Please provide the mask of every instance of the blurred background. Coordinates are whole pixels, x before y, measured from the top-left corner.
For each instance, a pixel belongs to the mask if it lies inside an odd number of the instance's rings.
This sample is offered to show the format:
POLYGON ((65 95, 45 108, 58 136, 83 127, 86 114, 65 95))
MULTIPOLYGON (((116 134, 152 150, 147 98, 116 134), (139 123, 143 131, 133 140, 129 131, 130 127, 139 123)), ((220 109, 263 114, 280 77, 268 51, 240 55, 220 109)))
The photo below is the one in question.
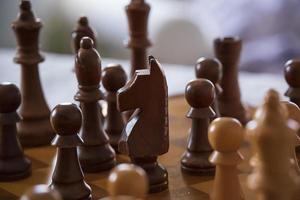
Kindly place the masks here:
MULTIPOLYGON (((197 59, 202 56, 213 57, 213 38, 234 35, 242 38, 244 43, 241 61, 241 70, 253 72, 282 72, 283 66, 286 60, 297 57, 300 53, 300 14, 299 10, 300 0, 244 0, 238 1, 216 0, 147 0, 152 8, 149 21, 149 36, 154 45, 149 52, 159 58, 160 62, 193 66, 197 59)), ((43 22, 44 26, 41 33, 41 47, 43 51, 65 54, 71 54, 71 33, 79 16, 85 15, 89 18, 90 24, 97 32, 98 49, 102 57, 122 59, 128 59, 130 51, 123 47, 123 41, 128 37, 127 21, 124 9, 129 0, 90 0, 86 1, 80 0, 32 0, 33 8, 36 14, 43 22)), ((0 0, 0 48, 15 48, 15 39, 9 24, 17 17, 19 0, 0 0)))

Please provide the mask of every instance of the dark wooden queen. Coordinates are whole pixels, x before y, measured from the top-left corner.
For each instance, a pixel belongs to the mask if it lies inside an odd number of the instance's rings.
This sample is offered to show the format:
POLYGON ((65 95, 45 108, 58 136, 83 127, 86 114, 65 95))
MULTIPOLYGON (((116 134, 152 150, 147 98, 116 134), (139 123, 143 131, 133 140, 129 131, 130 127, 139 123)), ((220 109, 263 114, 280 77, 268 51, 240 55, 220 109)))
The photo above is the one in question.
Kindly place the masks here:
POLYGON ((30 1, 24 0, 20 4, 20 12, 16 21, 12 23, 12 28, 16 36, 18 47, 13 61, 21 65, 21 89, 22 101, 20 109, 20 114, 22 119, 18 127, 19 138, 22 145, 25 146, 35 146, 48 145, 54 136, 54 133, 49 122, 50 111, 45 99, 40 81, 38 65, 39 63, 44 61, 44 57, 40 54, 38 41, 39 33, 42 25, 39 19, 34 17, 34 15, 31 9, 30 1))

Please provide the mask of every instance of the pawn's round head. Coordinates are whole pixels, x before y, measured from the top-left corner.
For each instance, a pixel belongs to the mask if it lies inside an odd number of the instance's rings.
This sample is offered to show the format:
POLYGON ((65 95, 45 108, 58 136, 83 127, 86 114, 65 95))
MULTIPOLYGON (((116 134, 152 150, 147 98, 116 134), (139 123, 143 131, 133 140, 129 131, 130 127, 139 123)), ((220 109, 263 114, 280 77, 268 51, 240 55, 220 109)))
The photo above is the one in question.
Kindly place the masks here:
POLYGON ((92 39, 89 37, 83 37, 80 42, 80 48, 85 49, 90 49, 94 47, 94 43, 92 39))
POLYGON ((148 179, 146 174, 144 170, 141 168, 132 164, 120 164, 113 169, 108 178, 108 188, 109 194, 112 196, 125 195, 131 196, 137 198, 144 198, 148 191, 148 179))
POLYGON ((212 103, 215 97, 215 90, 214 86, 212 82, 206 79, 195 79, 197 80, 193 80, 188 83, 185 90, 185 97, 189 105, 194 108, 202 108, 209 107, 212 103))
POLYGON ((63 104, 59 104, 52 110, 50 118, 51 124, 53 128, 56 133, 62 136, 71 135, 77 134, 79 131, 81 127, 82 119, 82 115, 80 110, 77 105, 70 103, 61 103, 63 104))
POLYGON ((212 122, 209 127, 208 136, 209 141, 213 149, 220 152, 230 152, 237 151, 239 148, 244 138, 244 130, 240 122, 236 119, 227 117, 222 117, 224 118, 218 118, 213 121, 212 122))
POLYGON ((4 83, 0 83, 0 113, 6 113, 15 112, 20 105, 21 103, 21 95, 19 90, 16 85, 13 84, 8 82, 2 82, 4 83))
POLYGON ((287 82, 291 87, 298 88, 300 87, 300 78, 299 80, 300 74, 300 60, 298 59, 294 59, 286 62, 284 71, 285 77, 285 78, 287 82))
POLYGON ((32 188, 28 189, 21 198, 20 200, 62 200, 62 198, 60 194, 55 190, 54 189, 50 189, 49 186, 45 185, 37 185, 32 188))
POLYGON ((102 72, 102 83, 104 87, 107 91, 115 92, 126 84, 127 78, 126 72, 125 72, 121 66, 122 65, 114 64, 109 64, 102 72))
POLYGON ((203 57, 198 59, 196 64, 195 69, 196 77, 199 78, 204 78, 209 80, 214 84, 218 83, 220 80, 222 76, 222 65, 220 61, 218 59, 214 58, 215 59, 209 58, 205 58, 203 57))

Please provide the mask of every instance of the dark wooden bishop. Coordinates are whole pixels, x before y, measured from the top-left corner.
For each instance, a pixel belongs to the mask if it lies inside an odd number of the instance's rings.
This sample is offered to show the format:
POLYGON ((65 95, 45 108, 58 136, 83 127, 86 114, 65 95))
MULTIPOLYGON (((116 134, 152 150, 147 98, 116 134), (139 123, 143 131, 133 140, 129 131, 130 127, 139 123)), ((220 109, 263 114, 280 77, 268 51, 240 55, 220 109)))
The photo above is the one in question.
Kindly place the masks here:
POLYGON ((54 134, 49 121, 50 111, 45 99, 42 88, 39 75, 38 63, 42 62, 44 58, 39 52, 38 38, 40 29, 42 25, 39 19, 35 18, 33 13, 31 10, 31 3, 27 0, 22 0, 20 4, 20 12, 16 21, 11 24, 16 36, 18 46, 16 55, 14 59, 15 62, 21 65, 21 87, 22 101, 20 109, 20 114, 22 119, 18 126, 18 132, 21 144, 24 146, 34 146, 49 145, 54 135, 54 134))
POLYGON ((222 65, 218 59, 206 58, 203 57, 198 59, 195 68, 195 73, 197 78, 202 78, 207 79, 213 83, 214 85, 216 96, 212 105, 213 106, 211 106, 216 114, 212 119, 213 119, 217 118, 221 116, 219 110, 218 98, 221 94, 223 90, 222 89, 220 85, 220 83, 222 76, 222 65))
POLYGON ((150 56, 149 61, 150 69, 137 70, 131 80, 122 88, 118 90, 117 101, 118 109, 121 111, 135 110, 135 111, 125 126, 120 140, 119 147, 119 152, 129 155, 133 163, 142 167, 146 172, 149 178, 150 192, 159 192, 168 188, 168 174, 165 168, 157 162, 157 157, 168 152, 169 146, 169 133, 168 110, 168 92, 166 79, 163 71, 160 65, 154 57, 150 56))
POLYGON ((6 82, 0 84, 0 148, 0 182, 7 181, 15 181, 24 178, 28 177, 31 173, 31 162, 24 156, 22 148, 18 140, 17 135, 16 123, 20 121, 20 118, 16 111, 20 105, 21 101, 21 95, 19 89, 15 85, 11 83, 6 82))
POLYGON ((148 67, 147 60, 147 48, 151 46, 151 42, 148 38, 148 19, 150 10, 150 6, 143 0, 131 0, 130 4, 126 6, 126 12, 128 21, 129 29, 129 33, 130 37, 125 43, 127 47, 131 49, 131 70, 130 74, 132 77, 137 69, 144 69, 148 67))
POLYGON ((91 200, 91 189, 84 180, 84 178, 78 158, 77 151, 77 146, 81 145, 84 143, 78 134, 77 134, 81 127, 82 119, 82 115, 80 109, 74 104, 68 103, 64 103, 56 106, 53 110, 51 114, 51 124, 57 135, 52 142, 52 146, 53 145, 57 147, 57 155, 55 167, 52 176, 52 181, 49 187, 59 192, 64 199, 69 200, 91 200))
POLYGON ((80 42, 83 37, 89 37, 93 40, 94 44, 94 48, 96 48, 97 42, 96 43, 96 38, 95 34, 93 30, 89 25, 89 22, 87 17, 85 16, 83 16, 78 19, 77 26, 73 31, 72 34, 73 42, 72 46, 73 44, 74 53, 78 53, 78 51, 80 48, 80 42))
POLYGON ((190 173, 196 175, 211 175, 215 173, 215 168, 209 161, 209 157, 212 152, 212 149, 208 141, 208 128, 211 118, 215 117, 215 113, 210 106, 213 102, 215 97, 215 92, 213 83, 206 79, 200 78, 189 82, 186 87, 185 94, 186 99, 188 103, 191 107, 188 113, 187 112, 187 117, 192 119, 192 123, 189 135, 187 149, 183 155, 181 159, 181 169, 185 172, 190 173))
POLYGON ((101 77, 101 63, 100 56, 97 51, 93 47, 93 41, 88 37, 84 37, 81 41, 79 50, 76 58, 75 71, 79 86, 78 87, 79 89, 74 98, 75 100, 80 102, 83 115, 83 124, 80 135, 85 143, 79 147, 79 157, 82 168, 86 172, 96 172, 111 169, 116 163, 115 152, 111 146, 110 146, 108 137, 103 128, 103 123, 100 116, 98 101, 103 98, 102 94, 99 89, 101 77))
POLYGON ((122 65, 115 64, 111 64, 106 67, 103 71, 102 76, 102 83, 106 91, 105 95, 105 99, 107 103, 107 114, 105 119, 104 128, 105 132, 108 134, 110 143, 116 152, 118 152, 118 145, 124 125, 124 121, 121 113, 117 108, 117 91, 126 84, 127 78, 126 72, 124 70, 121 66, 122 65))
POLYGON ((215 39, 214 44, 214 48, 215 54, 223 66, 223 75, 221 79, 221 86, 223 90, 222 94, 219 97, 219 104, 220 112, 221 116, 237 118, 244 126, 247 121, 245 109, 241 101, 241 97, 239 84, 238 79, 238 64, 242 47, 242 40, 236 37, 226 37, 224 38, 219 38, 215 39))

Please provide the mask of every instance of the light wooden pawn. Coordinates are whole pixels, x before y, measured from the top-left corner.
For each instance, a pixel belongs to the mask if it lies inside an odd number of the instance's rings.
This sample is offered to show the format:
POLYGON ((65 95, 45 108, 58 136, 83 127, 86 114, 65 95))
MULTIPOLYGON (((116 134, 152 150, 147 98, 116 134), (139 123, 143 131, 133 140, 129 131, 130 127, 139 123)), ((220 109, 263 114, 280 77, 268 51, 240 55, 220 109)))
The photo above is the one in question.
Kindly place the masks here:
POLYGON ((263 105, 259 107, 254 116, 254 119, 247 126, 247 135, 253 147, 255 153, 254 156, 250 161, 252 166, 254 167, 253 172, 248 178, 248 187, 257 193, 257 200, 285 200, 292 199, 295 194, 295 190, 297 186, 295 177, 297 177, 295 169, 290 161, 294 154, 293 154, 296 141, 295 139, 297 129, 293 129, 288 122, 289 115, 285 105, 280 102, 279 94, 274 90, 269 90, 266 95, 263 105))
POLYGON ((211 145, 214 150, 210 158, 210 162, 216 165, 216 171, 214 183, 213 188, 211 195, 211 200, 244 200, 244 195, 241 189, 240 182, 239 182, 237 165, 243 160, 243 156, 239 152, 238 150, 242 142, 244 137, 244 133, 243 128, 240 122, 233 118, 224 117, 215 119, 211 124, 209 128, 208 138, 211 145))
POLYGON ((55 190, 51 189, 51 191, 47 185, 37 185, 29 189, 24 193, 20 199, 21 200, 62 200, 62 198, 60 194, 55 190))
POLYGON ((140 200, 145 198, 148 192, 148 180, 147 175, 143 169, 142 168, 132 164, 119 164, 112 170, 108 178, 108 182, 107 186, 108 192, 110 196, 102 199, 100 200, 140 200))

